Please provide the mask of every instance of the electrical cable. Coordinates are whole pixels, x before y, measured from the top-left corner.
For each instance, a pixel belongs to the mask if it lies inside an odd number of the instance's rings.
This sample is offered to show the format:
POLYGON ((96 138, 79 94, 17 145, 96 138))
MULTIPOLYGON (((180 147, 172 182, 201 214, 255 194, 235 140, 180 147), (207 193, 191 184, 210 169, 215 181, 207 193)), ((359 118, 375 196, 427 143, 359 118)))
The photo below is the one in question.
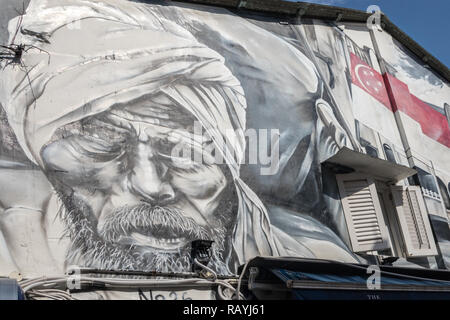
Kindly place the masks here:
MULTIPOLYGON (((246 298, 240 291, 242 280, 247 268, 248 262, 246 263, 237 283, 238 290, 231 283, 236 283, 237 278, 222 279, 218 279, 218 275, 214 270, 194 259, 194 263, 210 274, 212 278, 197 278, 169 280, 155 279, 134 279, 112 278, 102 278, 87 276, 77 275, 76 280, 81 287, 116 288, 140 288, 146 286, 160 288, 168 288, 217 286, 218 290, 218 294, 221 299, 231 299, 234 297, 239 300, 246 298), (228 288, 233 294, 229 298, 223 291, 228 288)), ((38 297, 52 299, 75 299, 69 292, 65 291, 68 285, 68 281, 72 281, 75 279, 70 274, 58 277, 48 277, 44 276, 36 278, 26 279, 19 282, 25 295, 31 298, 36 298, 38 297)))
POLYGON ((243 269, 239 277, 237 289, 238 294, 237 296, 237 300, 240 300, 240 296, 241 294, 240 289, 241 287, 242 279, 245 273, 247 268, 250 261, 247 261, 245 264, 243 269))
MULTIPOLYGON (((218 293, 221 298, 227 300, 231 300, 227 298, 223 295, 223 291, 220 290, 221 286, 223 286, 229 289, 231 289, 234 294, 238 293, 238 291, 229 283, 224 280, 219 280, 217 279, 217 275, 215 271, 205 265, 201 263, 196 259, 194 259, 194 263, 199 266, 213 275, 214 283, 218 284, 218 293)), ((243 297, 243 296, 240 292, 238 296, 243 297)))
MULTIPOLYGON (((201 287, 215 285, 229 289, 236 293, 236 289, 229 283, 224 280, 217 280, 212 281, 207 279, 195 279, 173 280, 152 280, 130 279, 112 279, 104 278, 80 277, 77 280, 81 286, 101 284, 106 288, 128 288, 132 287, 139 288, 143 286, 149 286, 161 288, 168 287, 201 287)), ((57 286, 66 287, 69 276, 53 278, 42 277, 35 279, 30 279, 26 281, 23 290, 25 294, 31 297, 36 296, 40 296, 55 299, 61 298, 68 299, 75 299, 70 294, 62 290, 56 289, 57 286)), ((221 289, 219 296, 226 298, 221 289)))
POLYGON ((218 286, 217 291, 218 294, 221 300, 231 300, 231 299, 225 296, 222 289, 223 288, 222 286, 218 286))
POLYGON ((215 271, 203 264, 198 261, 196 257, 194 260, 194 262, 195 264, 207 271, 211 273, 213 277, 213 281, 216 281, 217 279, 217 275, 215 271))

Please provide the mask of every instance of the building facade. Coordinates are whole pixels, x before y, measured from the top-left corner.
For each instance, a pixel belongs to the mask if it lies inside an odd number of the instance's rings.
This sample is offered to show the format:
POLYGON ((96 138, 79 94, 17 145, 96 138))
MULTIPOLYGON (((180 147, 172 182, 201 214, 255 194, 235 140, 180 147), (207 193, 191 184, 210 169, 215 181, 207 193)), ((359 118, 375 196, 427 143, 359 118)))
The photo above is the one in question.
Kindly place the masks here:
POLYGON ((332 260, 360 264, 383 264, 391 258, 394 266, 450 269, 450 127, 450 93, 448 69, 384 20, 368 26, 370 14, 316 5, 267 1, 264 5, 257 1, 139 2, 120 0, 87 1, 31 0, 23 15, 12 14, 2 39, 6 47, 1 54, 0 209, 0 276, 20 273, 24 278, 63 275, 69 266, 106 270, 179 273, 192 271, 192 240, 213 240, 208 268, 225 277, 236 274, 239 267, 255 256, 285 256, 332 260))

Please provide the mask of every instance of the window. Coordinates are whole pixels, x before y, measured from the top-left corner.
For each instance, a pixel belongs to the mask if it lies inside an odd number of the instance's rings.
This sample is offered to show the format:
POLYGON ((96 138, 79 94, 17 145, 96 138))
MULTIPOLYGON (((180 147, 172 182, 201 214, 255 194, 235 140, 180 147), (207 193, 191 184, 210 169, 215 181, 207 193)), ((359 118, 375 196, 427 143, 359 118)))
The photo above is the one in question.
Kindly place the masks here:
POLYGON ((379 151, 378 153, 376 134, 373 129, 370 128, 365 125, 356 119, 355 122, 356 133, 361 145, 365 150, 365 153, 375 158, 379 158, 378 157, 379 151))
MULTIPOLYGON (((449 226, 450 228, 450 208, 446 208, 448 221, 449 226)), ((450 192, 450 182, 448 185, 448 189, 450 192)))
POLYGON ((440 190, 444 204, 446 210, 450 210, 450 196, 446 186, 444 182, 438 177, 436 177, 438 182, 438 186, 440 190))
POLYGON ((416 166, 414 168, 415 170, 416 168, 418 177, 420 184, 424 190, 424 194, 428 196, 435 197, 439 197, 438 188, 435 182, 434 176, 430 173, 416 166))
POLYGON ((350 237, 352 247, 354 252, 382 251, 389 252, 397 256, 409 257, 430 256, 437 255, 437 251, 424 201, 420 187, 414 186, 391 186, 378 180, 375 184, 374 178, 368 175, 356 173, 336 175, 342 205, 350 237))
POLYGON ((446 211, 449 225, 450 223, 450 195, 446 185, 445 184, 439 177, 436 177, 438 182, 438 186, 440 190, 440 192, 442 196, 443 201, 446 211))
MULTIPOLYGON (((425 204, 428 212, 428 214, 436 215, 445 217, 445 203, 440 195, 439 189, 439 184, 436 177, 432 174, 420 168, 415 167, 418 173, 417 174, 420 186, 422 187, 422 194, 425 200, 425 204)), ((445 195, 443 193, 443 198, 445 195)))
POLYGON ((383 146, 384 152, 387 160, 392 162, 395 163, 396 163, 395 157, 394 153, 392 149, 389 145, 385 143, 383 146))
POLYGON ((447 119, 449 127, 450 127, 450 105, 447 103, 444 104, 444 109, 447 119))
POLYGON ((375 158, 378 158, 378 151, 374 146, 370 145, 366 145, 365 148, 366 154, 367 154, 375 158))

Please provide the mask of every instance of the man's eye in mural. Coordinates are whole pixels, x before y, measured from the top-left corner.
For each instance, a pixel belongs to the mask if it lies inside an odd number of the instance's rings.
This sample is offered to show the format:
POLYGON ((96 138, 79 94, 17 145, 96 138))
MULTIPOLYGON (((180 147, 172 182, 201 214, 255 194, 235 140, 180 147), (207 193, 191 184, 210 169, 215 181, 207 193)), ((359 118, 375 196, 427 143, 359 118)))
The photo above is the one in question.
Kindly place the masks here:
POLYGON ((123 149, 123 146, 119 144, 115 144, 110 142, 105 139, 101 139, 97 137, 93 136, 73 136, 67 139, 71 140, 73 148, 82 154, 89 157, 94 159, 99 162, 105 162, 110 161, 114 159, 119 158, 125 154, 126 150, 127 149, 123 149))
POLYGON ((52 141, 64 140, 69 142, 74 152, 78 152, 97 161, 109 161, 115 158, 121 157, 127 150, 123 147, 128 145, 135 135, 133 132, 107 123, 103 121, 99 120, 94 117, 86 121, 80 121, 66 126, 57 130, 52 141))
POLYGON ((200 169, 201 168, 215 163, 214 152, 215 152, 214 148, 211 148, 213 141, 203 139, 203 137, 196 137, 188 132, 182 134, 178 131, 172 135, 172 139, 157 140, 152 144, 155 148, 159 157, 172 169, 180 171, 200 169))

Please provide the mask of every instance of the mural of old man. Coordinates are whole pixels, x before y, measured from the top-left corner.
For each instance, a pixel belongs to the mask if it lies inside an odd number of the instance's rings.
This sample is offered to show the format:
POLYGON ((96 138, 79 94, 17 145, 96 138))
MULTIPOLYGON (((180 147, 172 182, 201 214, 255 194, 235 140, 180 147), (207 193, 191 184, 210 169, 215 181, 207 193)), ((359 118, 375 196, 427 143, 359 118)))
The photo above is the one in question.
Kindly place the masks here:
MULTIPOLYGON (((328 227, 309 215, 279 206, 267 206, 242 178, 241 165, 246 156, 245 130, 259 121, 258 128, 265 127, 269 115, 284 112, 267 129, 277 127, 281 130, 280 151, 280 172, 275 172, 276 179, 286 178, 286 156, 302 155, 296 179, 298 189, 310 178, 319 140, 326 141, 325 152, 331 152, 348 143, 348 137, 327 101, 323 100, 323 84, 313 63, 300 51, 282 37, 229 13, 202 38, 195 20, 199 16, 225 15, 219 12, 193 12, 189 9, 164 7, 124 1, 48 1, 30 2, 15 42, 36 46, 24 54, 22 67, 3 61, 0 98, 4 110, 3 125, 10 127, 2 136, 4 146, 2 156, 1 235, 6 245, 0 248, 4 271, 17 270, 30 274, 59 273, 69 264, 108 269, 190 271, 190 242, 196 239, 213 239, 211 267, 223 274, 235 273, 238 265, 257 255, 317 257, 354 262, 358 261, 341 239, 328 227), (211 149, 225 158, 223 164, 198 162, 175 158, 173 149, 181 144, 209 158, 211 149), (199 138, 194 129, 196 122, 203 128, 199 138), (214 29, 222 29, 224 33, 213 40, 214 29), (267 50, 275 44, 279 49, 278 53, 267 50), (272 87, 272 93, 260 92, 272 87), (308 137, 309 144, 298 138, 308 137)), ((11 37, 17 24, 17 18, 10 23, 11 37)))

